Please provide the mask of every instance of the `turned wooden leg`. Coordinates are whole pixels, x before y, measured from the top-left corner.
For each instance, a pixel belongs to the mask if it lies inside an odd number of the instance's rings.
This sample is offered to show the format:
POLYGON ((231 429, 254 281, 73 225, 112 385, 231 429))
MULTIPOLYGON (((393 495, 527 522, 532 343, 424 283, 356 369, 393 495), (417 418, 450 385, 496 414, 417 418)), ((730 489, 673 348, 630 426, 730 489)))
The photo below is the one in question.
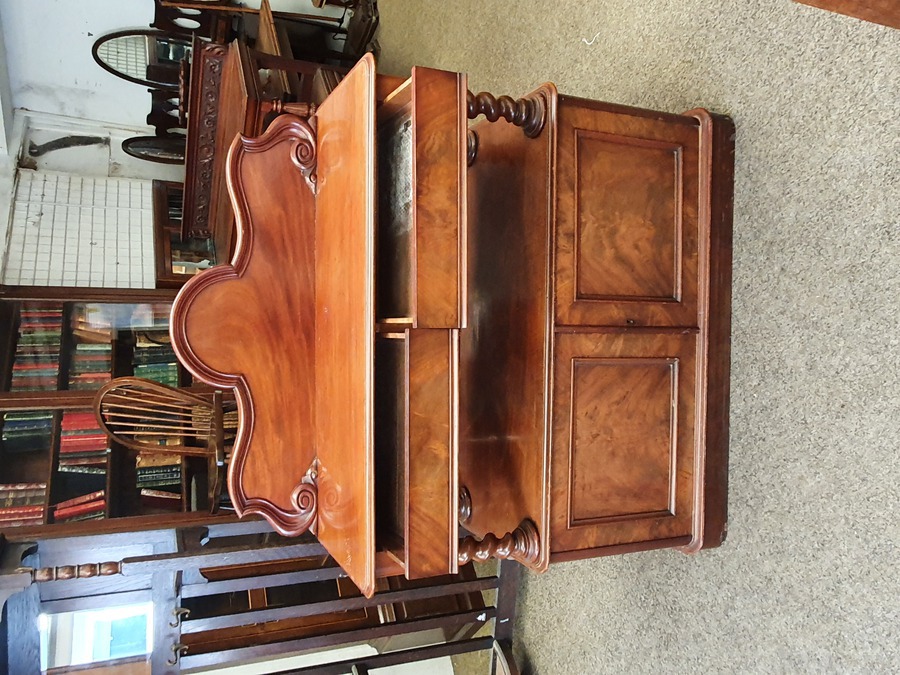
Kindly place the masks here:
MULTIPOLYGON (((527 137, 534 138, 540 134, 544 126, 547 112, 547 100, 541 92, 536 92, 525 97, 516 99, 504 95, 497 97, 485 92, 474 94, 467 92, 467 114, 471 120, 482 114, 491 122, 496 122, 501 116, 507 121, 522 128, 527 137)), ((474 156, 474 152, 470 157, 470 164, 474 156)), ((468 145, 471 153, 471 139, 468 145)))
POLYGON ((38 583, 63 580, 96 578, 94 577, 116 575, 120 573, 121 567, 120 562, 105 562, 74 565, 66 565, 54 567, 44 567, 30 570, 32 581, 38 583))
POLYGON ((513 559, 523 563, 534 564, 538 562, 540 555, 539 535, 535 524, 527 518, 517 528, 498 539, 494 534, 488 533, 480 542, 471 536, 464 537, 459 544, 458 561, 459 565, 463 565, 473 560, 484 562, 491 558, 503 559, 513 559))
MULTIPOLYGON (((506 559, 510 558, 525 563, 536 563, 540 556, 540 540, 536 525, 529 519, 524 519, 517 528, 498 539, 494 534, 489 533, 480 541, 470 535, 460 540, 458 551, 458 564, 463 565, 472 560, 483 562, 491 558, 506 559)), ((472 503, 471 494, 465 486, 460 486, 459 491, 458 515, 460 523, 464 524, 472 517, 472 503)))

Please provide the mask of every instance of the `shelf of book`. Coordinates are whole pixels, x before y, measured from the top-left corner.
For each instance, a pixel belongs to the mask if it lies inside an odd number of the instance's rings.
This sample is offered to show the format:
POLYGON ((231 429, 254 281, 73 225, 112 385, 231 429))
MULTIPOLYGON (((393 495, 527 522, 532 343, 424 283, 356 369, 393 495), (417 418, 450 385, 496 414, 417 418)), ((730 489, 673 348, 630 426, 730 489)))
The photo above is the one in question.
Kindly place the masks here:
POLYGON ((124 305, 54 301, 0 301, 0 532, 31 532, 34 527, 63 526, 63 531, 91 529, 93 523, 103 531, 129 529, 107 521, 126 517, 140 524, 154 517, 166 519, 195 509, 206 510, 205 467, 170 455, 161 460, 148 453, 141 454, 115 444, 102 431, 92 411, 94 392, 114 376, 136 375, 172 386, 186 386, 190 381, 168 343, 168 307, 164 305, 124 305))

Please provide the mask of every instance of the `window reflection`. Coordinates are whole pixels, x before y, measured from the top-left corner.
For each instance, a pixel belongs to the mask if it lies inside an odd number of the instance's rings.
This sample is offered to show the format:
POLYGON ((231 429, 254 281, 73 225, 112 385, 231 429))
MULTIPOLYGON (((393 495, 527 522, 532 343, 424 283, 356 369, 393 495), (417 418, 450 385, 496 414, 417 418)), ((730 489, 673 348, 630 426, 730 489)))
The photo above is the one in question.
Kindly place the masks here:
POLYGON ((96 663, 150 654, 152 650, 152 602, 146 602, 122 606, 39 615, 39 625, 41 648, 41 671, 55 668, 96 663))

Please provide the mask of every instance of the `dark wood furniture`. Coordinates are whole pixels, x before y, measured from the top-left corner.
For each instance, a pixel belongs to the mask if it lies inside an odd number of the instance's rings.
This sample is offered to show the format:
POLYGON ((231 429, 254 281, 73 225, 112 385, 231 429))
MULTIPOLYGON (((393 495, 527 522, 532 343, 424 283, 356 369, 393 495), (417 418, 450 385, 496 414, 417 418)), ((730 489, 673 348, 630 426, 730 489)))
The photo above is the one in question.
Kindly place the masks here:
POLYGON ((91 410, 97 390, 113 377, 136 375, 183 387, 191 382, 168 344, 169 303, 88 303, 46 300, 0 300, 0 531, 10 536, 49 536, 64 530, 71 533, 134 530, 163 526, 184 519, 204 519, 188 512, 193 504, 206 511, 207 463, 203 460, 188 460, 184 470, 152 471, 134 450, 106 435, 91 410), (171 498, 162 503, 144 490, 165 490, 171 498))
POLYGON ((228 147, 237 134, 257 136, 265 127, 268 115, 284 111, 308 115, 309 104, 283 102, 281 90, 267 91, 261 84, 259 71, 272 69, 306 73, 311 77, 317 68, 315 64, 290 60, 252 50, 238 40, 227 46, 194 41, 188 108, 188 131, 184 204, 183 238, 212 238, 217 257, 227 259, 231 250, 234 218, 225 186, 225 161, 228 147))
POLYGON ((238 229, 234 259, 187 282, 172 309, 172 342, 185 366, 203 382, 234 389, 241 419, 228 487, 238 513, 260 513, 285 535, 311 530, 368 597, 374 590, 376 552, 385 550, 409 578, 454 572, 459 564, 496 555, 544 571, 551 561, 668 546, 691 552, 721 543, 725 533, 727 470, 733 124, 702 110, 672 115, 562 96, 549 83, 521 100, 467 93, 465 75, 421 68, 384 98, 376 94, 374 61, 367 55, 308 120, 280 116, 262 137, 235 140, 228 171, 238 229), (459 540, 458 523, 472 534, 459 540), (468 129, 467 118, 486 118, 468 129))
POLYGON ((154 234, 154 251, 157 288, 179 289, 191 276, 216 263, 213 244, 210 238, 183 238, 184 184, 178 182, 153 180, 152 187, 154 234))
MULTIPOLYGON (((334 664, 337 655, 313 668, 293 672, 342 673, 483 650, 493 651, 499 666, 510 653, 519 571, 515 563, 503 563, 496 572, 476 575, 471 566, 462 567, 460 574, 414 583, 392 577, 381 577, 374 597, 363 598, 313 538, 288 539, 277 536, 263 520, 248 520, 150 531, 137 538, 134 533, 11 541, 0 538, 0 670, 14 674, 40 671, 39 614, 52 616, 75 610, 96 610, 146 602, 152 603, 153 652, 126 665, 125 672, 173 675, 198 668, 236 666, 257 660, 365 643, 377 649, 379 653, 334 664)), ((114 665, 105 661, 93 667, 114 665)))

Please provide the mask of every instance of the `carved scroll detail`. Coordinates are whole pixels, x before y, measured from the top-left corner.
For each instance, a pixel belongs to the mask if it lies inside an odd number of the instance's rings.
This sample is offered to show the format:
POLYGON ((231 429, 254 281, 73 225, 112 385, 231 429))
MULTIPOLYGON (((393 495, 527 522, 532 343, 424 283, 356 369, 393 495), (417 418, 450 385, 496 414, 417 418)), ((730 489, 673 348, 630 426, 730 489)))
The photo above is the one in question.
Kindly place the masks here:
POLYGON ((291 496, 292 503, 296 506, 300 519, 308 519, 307 529, 311 532, 316 535, 317 527, 317 510, 318 494, 316 480, 317 480, 318 460, 314 460, 304 477, 294 490, 291 496))
POLYGON ((63 580, 95 578, 101 576, 112 576, 120 573, 121 568, 119 562, 105 562, 101 563, 92 563, 76 565, 67 565, 55 567, 43 567, 30 570, 32 581, 36 583, 63 580))
POLYGON ((513 559, 523 563, 536 564, 540 557, 540 539, 536 525, 529 519, 525 519, 517 528, 498 539, 494 534, 489 533, 480 541, 470 536, 464 538, 459 542, 458 564, 463 565, 473 560, 484 562, 493 557, 500 559, 513 559))
MULTIPOLYGON (((264 134, 256 138, 240 136, 234 141, 228 160, 232 176, 237 176, 241 152, 252 153, 264 152, 284 141, 291 142, 290 157, 294 165, 300 170, 313 194, 316 192, 317 140, 316 131, 307 120, 292 114, 281 114, 270 126, 264 134)), ((237 199, 233 197, 232 201, 236 211, 244 206, 240 202, 246 198, 237 199)), ((229 178, 230 184, 233 188, 234 184, 229 178)))
POLYGON ((545 96, 540 90, 523 98, 515 99, 504 95, 497 97, 489 93, 481 92, 477 94, 467 93, 467 114, 470 119, 474 119, 483 113, 489 122, 495 122, 501 117, 512 124, 521 127, 527 137, 534 138, 538 136, 544 127, 547 114, 547 101, 545 96))

